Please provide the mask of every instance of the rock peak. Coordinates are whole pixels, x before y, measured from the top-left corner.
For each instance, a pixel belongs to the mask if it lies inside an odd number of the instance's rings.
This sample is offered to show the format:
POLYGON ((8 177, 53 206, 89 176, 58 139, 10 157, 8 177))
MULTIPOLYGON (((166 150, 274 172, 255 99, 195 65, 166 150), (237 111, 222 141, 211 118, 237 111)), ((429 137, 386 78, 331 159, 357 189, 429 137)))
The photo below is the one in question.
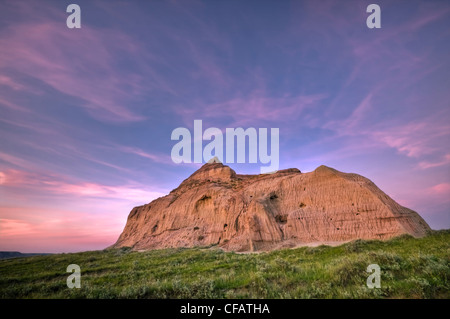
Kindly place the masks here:
POLYGON ((214 157, 210 159, 207 163, 207 164, 218 163, 222 163, 217 156, 214 156, 214 157))
POLYGON ((187 180, 217 180, 228 181, 236 177, 236 172, 229 167, 219 162, 208 163, 204 164, 201 168, 194 172, 187 180))

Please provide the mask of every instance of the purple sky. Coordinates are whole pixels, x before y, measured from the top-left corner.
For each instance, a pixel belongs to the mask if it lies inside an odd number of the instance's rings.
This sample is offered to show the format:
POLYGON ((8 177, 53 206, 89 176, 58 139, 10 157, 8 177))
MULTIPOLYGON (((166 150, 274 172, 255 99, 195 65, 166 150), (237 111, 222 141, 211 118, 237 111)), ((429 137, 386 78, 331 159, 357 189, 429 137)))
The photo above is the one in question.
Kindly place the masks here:
MULTIPOLYGON (((171 132, 178 127, 193 128, 194 119, 203 119, 203 127, 280 128, 280 169, 295 167, 306 173, 323 164, 345 172, 353 172, 368 177, 396 201, 416 211, 435 229, 450 228, 450 5, 447 1, 259 1, 253 0, 203 1, 0 1, 0 250, 18 250, 24 252, 70 252, 105 248, 117 239, 133 206, 141 205, 167 193, 198 168, 201 164, 174 164, 170 157, 172 147, 171 132), (66 5, 75 2, 81 6, 82 29, 66 28, 66 5), (382 29, 368 29, 366 8, 372 2, 381 6, 382 29)), ((259 164, 230 164, 238 173, 259 173, 259 164)))

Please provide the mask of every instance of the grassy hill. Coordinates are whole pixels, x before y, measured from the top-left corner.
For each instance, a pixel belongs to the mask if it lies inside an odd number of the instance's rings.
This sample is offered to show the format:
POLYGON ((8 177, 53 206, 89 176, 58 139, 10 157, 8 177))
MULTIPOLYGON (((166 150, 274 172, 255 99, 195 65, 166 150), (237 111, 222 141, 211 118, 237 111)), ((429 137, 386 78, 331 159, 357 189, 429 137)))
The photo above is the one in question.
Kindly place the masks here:
POLYGON ((359 240, 336 247, 321 246, 313 248, 308 247, 255 254, 239 254, 221 251, 213 248, 171 249, 137 252, 126 249, 109 250, 0 260, 0 298, 446 298, 450 298, 450 230, 432 232, 428 237, 417 239, 406 235, 387 241, 367 241, 359 240), (66 269, 69 264, 78 264, 81 268, 81 289, 68 289, 66 283, 67 276, 66 269), (381 268, 381 289, 368 289, 365 283, 370 274, 365 271, 369 264, 378 264, 381 268))

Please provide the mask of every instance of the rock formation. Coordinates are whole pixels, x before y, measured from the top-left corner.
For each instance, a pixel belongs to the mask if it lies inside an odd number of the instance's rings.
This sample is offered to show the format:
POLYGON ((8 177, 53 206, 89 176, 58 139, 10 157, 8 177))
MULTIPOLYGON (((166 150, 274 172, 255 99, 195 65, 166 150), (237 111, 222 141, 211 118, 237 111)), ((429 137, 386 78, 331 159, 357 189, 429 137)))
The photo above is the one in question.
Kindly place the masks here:
POLYGON ((325 166, 321 166, 311 173, 302 173, 297 169, 288 169, 265 175, 239 175, 229 167, 217 162, 205 164, 166 196, 157 199, 148 204, 134 208, 129 215, 124 230, 113 247, 129 246, 136 250, 157 249, 172 247, 216 246, 229 251, 259 251, 317 243, 343 242, 358 239, 386 239, 402 234, 410 234, 417 237, 425 235, 430 228, 417 213, 400 205, 380 190, 372 181, 357 174, 343 173, 325 166))

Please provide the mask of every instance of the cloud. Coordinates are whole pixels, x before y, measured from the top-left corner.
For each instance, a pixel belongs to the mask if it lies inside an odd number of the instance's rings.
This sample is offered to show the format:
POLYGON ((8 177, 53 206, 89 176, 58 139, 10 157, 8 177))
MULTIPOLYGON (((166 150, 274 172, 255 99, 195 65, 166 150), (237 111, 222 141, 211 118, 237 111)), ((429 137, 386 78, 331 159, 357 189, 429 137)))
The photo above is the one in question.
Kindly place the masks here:
POLYGON ((374 93, 369 93, 359 104, 352 112, 347 118, 336 120, 331 120, 323 124, 322 127, 336 132, 341 136, 350 135, 360 135, 365 133, 367 129, 365 125, 369 117, 372 110, 372 105, 371 101, 374 93))
POLYGON ((83 182, 79 183, 67 181, 67 178, 54 174, 50 174, 36 173, 10 169, 3 172, 3 187, 13 187, 17 189, 26 190, 33 193, 51 195, 63 195, 72 197, 91 197, 116 200, 126 200, 131 202, 146 203, 153 199, 164 195, 164 193, 151 189, 146 186, 135 183, 124 185, 113 186, 95 183, 83 182))
POLYGON ((0 172, 1 182, 0 186, 2 195, 0 199, 0 250, 12 250, 42 252, 60 252, 77 251, 89 249, 103 249, 113 243, 118 237, 125 224, 127 215, 132 207, 144 204, 167 193, 132 181, 119 185, 109 185, 98 183, 79 181, 58 174, 26 171, 14 169, 8 169, 0 172))
POLYGON ((261 92, 245 97, 238 97, 221 102, 204 104, 199 102, 197 106, 189 109, 181 108, 174 110, 183 117, 185 123, 192 126, 195 119, 209 120, 222 125, 224 123, 217 123, 217 119, 228 119, 228 127, 235 127, 253 125, 261 125, 271 123, 277 123, 279 124, 294 121, 308 108, 312 108, 325 98, 325 95, 320 94, 291 97, 278 97, 280 98, 268 97, 265 93, 261 92))
POLYGON ((8 100, 3 97, 0 97, 0 106, 4 106, 12 110, 16 111, 29 113, 31 111, 25 107, 22 106, 8 100))
POLYGON ((5 75, 0 75, 0 86, 6 86, 16 91, 23 90, 25 89, 24 85, 15 81, 11 78, 5 75))
POLYGON ((431 193, 438 194, 440 195, 443 194, 449 195, 448 199, 449 197, 450 199, 450 183, 441 183, 434 186, 429 189, 431 193))
POLYGON ((450 154, 446 154, 441 161, 432 161, 434 162, 428 161, 422 161, 418 163, 418 167, 421 169, 426 169, 431 168, 438 167, 450 164, 450 154))
POLYGON ((122 146, 115 146, 114 149, 127 153, 139 156, 144 158, 149 159, 156 163, 160 163, 165 164, 172 165, 174 164, 170 156, 165 154, 156 154, 147 152, 141 149, 136 147, 122 146))
MULTIPOLYGON (((433 155, 435 156, 441 152, 443 143, 450 138, 450 126, 440 114, 432 114, 425 118, 410 120, 395 118, 387 118, 380 121, 373 120, 378 116, 380 101, 374 104, 375 89, 363 98, 363 99, 348 117, 337 120, 332 120, 322 123, 318 122, 321 128, 336 132, 336 135, 332 138, 347 137, 365 137, 369 144, 377 143, 380 148, 387 147, 396 149, 398 152, 412 158, 421 158, 428 155, 433 155)), ((441 162, 436 163, 420 162, 419 167, 424 168, 443 165, 450 159, 444 154, 445 159, 441 162)))
POLYGON ((382 130, 375 130, 369 133, 374 138, 379 141, 384 143, 388 146, 396 149, 409 157, 418 158, 422 156, 429 155, 442 150, 442 139, 447 139, 450 135, 450 125, 442 123, 431 116, 430 118, 401 125, 392 124, 388 128, 385 124, 382 130))
MULTIPOLYGON (((133 39, 123 33, 98 29, 85 25, 77 32, 73 32, 54 22, 17 23, 10 26, 0 33, 0 68, 5 71, 13 69, 15 73, 19 72, 32 78, 40 80, 58 91, 81 100, 81 105, 94 117, 106 120, 122 122, 140 121, 146 118, 128 106, 135 96, 143 93, 148 82, 143 75, 136 71, 132 71, 132 60, 124 57, 136 57, 138 50, 137 45, 133 39), (129 59, 130 70, 118 66, 118 62, 124 59, 129 59)), ((32 90, 30 86, 25 86, 11 76, 3 75, 0 79, 0 83, 16 91, 23 91, 32 90)), ((3 101, 6 106, 13 107, 12 103, 3 101)))
POLYGON ((26 221, 10 219, 0 219, 0 236, 4 237, 13 236, 33 235, 36 232, 34 232, 32 224, 26 221))
MULTIPOLYGON (((31 161, 24 160, 23 158, 5 153, 4 152, 0 152, 0 161, 6 162, 14 167, 19 167, 31 169, 38 167, 36 164, 31 161)), ((5 175, 4 178, 6 178, 5 175)))

